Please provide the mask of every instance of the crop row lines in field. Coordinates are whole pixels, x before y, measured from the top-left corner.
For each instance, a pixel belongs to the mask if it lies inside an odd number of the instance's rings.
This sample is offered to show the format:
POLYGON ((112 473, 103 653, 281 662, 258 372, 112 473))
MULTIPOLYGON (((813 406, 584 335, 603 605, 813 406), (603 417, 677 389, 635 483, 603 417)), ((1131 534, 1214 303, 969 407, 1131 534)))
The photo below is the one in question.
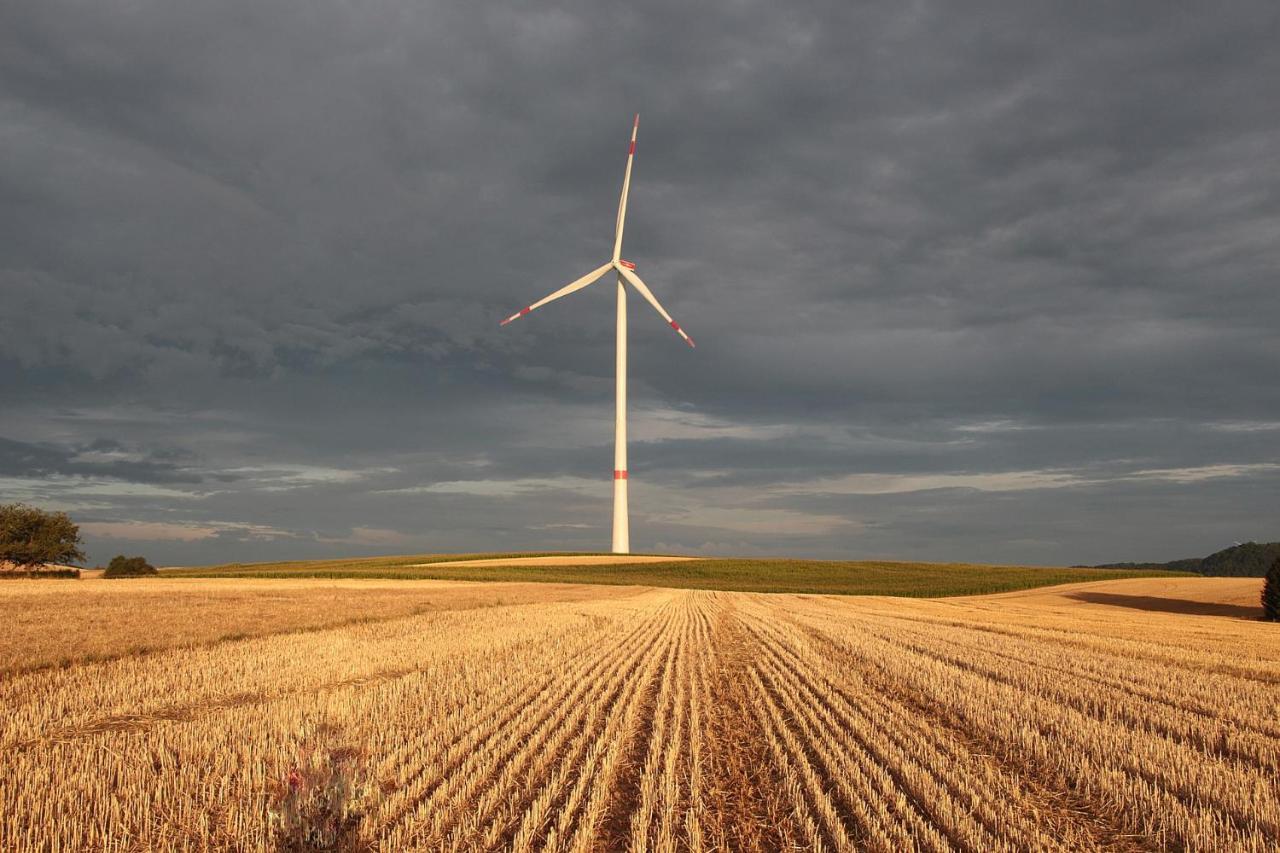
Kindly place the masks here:
MULTIPOLYGON (((201 707, 232 707, 241 700, 257 701, 320 690, 382 676, 393 678, 423 667, 440 656, 429 641, 463 625, 503 624, 503 618, 493 614, 461 616, 451 613, 435 618, 415 617, 384 623, 232 643, 220 648, 170 651, 143 659, 135 658, 25 676, 0 683, 0 702, 10 711, 0 722, 0 745, 27 743, 61 731, 91 730, 105 718, 179 718, 201 707), (334 655, 333 649, 348 649, 350 654, 334 655)), ((508 617, 503 642, 514 642, 522 634, 508 617)))
POLYGON ((938 801, 909 796, 911 785, 906 777, 901 755, 878 754, 866 738, 851 737, 832 715, 830 708, 816 690, 784 660, 777 646, 778 638, 762 626, 756 626, 762 644, 759 665, 761 680, 769 689, 770 697, 788 709, 800 741, 831 783, 830 788, 841 796, 845 810, 857 817, 871 845, 887 849, 902 849, 902 845, 913 843, 928 850, 949 849, 948 839, 939 832, 947 824, 939 817, 954 817, 949 798, 940 786, 933 793, 941 795, 938 801))
POLYGON ((707 837, 715 849, 763 851, 803 847, 803 839, 785 769, 776 764, 763 709, 749 677, 755 649, 738 616, 738 597, 717 594, 715 611, 709 631, 712 642, 708 657, 708 707, 716 710, 708 715, 707 742, 707 788, 703 799, 707 837))
POLYGON ((471 700, 417 733, 414 738, 394 749, 382 765, 379 775, 392 783, 393 793, 380 806, 379 820, 385 828, 396 824, 404 815, 436 793, 437 788, 453 774, 468 756, 499 741, 507 727, 524 716, 525 723, 535 725, 544 719, 527 717, 531 706, 554 710, 576 685, 570 678, 593 674, 609 664, 609 656, 619 654, 652 626, 642 623, 626 634, 594 646, 594 654, 582 655, 603 637, 590 632, 575 641, 549 636, 523 655, 517 667, 495 666, 491 672, 507 674, 512 679, 473 694, 471 700))
POLYGON ((956 741, 967 743, 991 756, 1033 800, 1024 812, 1018 812, 1013 800, 1008 801, 1009 817, 1016 813, 1030 817, 1042 824, 1041 838, 1051 839, 1045 849, 1155 849, 1155 845, 1146 830, 1139 832, 1121 815, 1118 801, 1112 798, 1099 798, 1098 790, 1077 784, 1077 776, 1062 771, 1058 765, 1029 750, 1018 749, 1011 741, 1018 740, 1026 746, 1026 729, 1003 733, 975 724, 970 712, 960 709, 950 700, 944 701, 895 677, 894 671, 882 661, 851 653, 849 647, 828 636, 823 637, 835 658, 860 669, 869 694, 896 698, 907 713, 930 721, 939 733, 948 732, 956 741))
MULTIPOLYGON (((844 701, 846 710, 858 709, 856 715, 841 714, 843 724, 860 737, 883 737, 893 748, 911 757, 909 761, 925 768, 995 836, 1017 839, 1023 849, 1047 849, 1064 843, 1076 850, 1112 845, 1122 831, 1101 820, 1082 825, 1078 819, 1083 810, 1097 815, 1095 803, 1083 803, 1068 789, 1046 787, 1044 778, 1036 779, 1021 762, 1006 760, 997 746, 965 727, 943 708, 927 703, 898 683, 885 680, 882 672, 865 660, 848 657, 841 646, 819 630, 806 626, 803 631, 821 650, 796 661, 796 667, 813 666, 840 674, 826 680, 825 687, 844 701), (1046 822, 1057 828, 1052 836, 1043 831, 1046 822)), ((930 803, 938 795, 916 793, 930 803)))
POLYGON ((645 758, 639 777, 640 784, 636 794, 637 803, 631 815, 629 836, 631 849, 647 849, 650 827, 657 804, 659 778, 659 766, 666 748, 678 741, 668 733, 675 707, 674 687, 678 676, 677 670, 684 638, 682 632, 668 648, 656 699, 654 703, 654 722, 648 737, 645 758))
POLYGON ((1170 668, 1212 680, 1224 677, 1258 682, 1263 685, 1280 684, 1280 656, 1259 656, 1263 650, 1251 648, 1233 623, 1216 623, 1213 630, 1186 635, 1161 633, 1161 621, 1143 613, 1135 617, 1134 637, 1117 634, 1115 617, 1100 616, 1088 621, 1078 613, 1065 625, 1054 625, 1036 610, 1025 615, 1007 609, 950 604, 949 608, 970 611, 966 618, 933 614, 919 614, 881 608, 859 610, 855 615, 844 602, 828 600, 820 611, 816 608, 806 615, 811 618, 823 615, 841 622, 851 617, 874 622, 892 621, 919 625, 932 633, 942 629, 953 629, 1036 643, 1054 649, 1069 648, 1159 670, 1170 668), (990 618, 976 618, 974 610, 990 618))
POLYGON ((878 795, 884 800, 905 793, 927 820, 945 832, 951 843, 966 849, 1041 849, 1047 842, 1030 816, 1037 804, 1026 801, 1015 780, 1002 773, 986 755, 975 755, 926 718, 921 719, 860 680, 846 668, 838 670, 841 681, 854 683, 846 688, 837 683, 829 658, 817 654, 803 642, 804 633, 793 630, 775 630, 769 625, 760 625, 764 671, 783 684, 798 706, 809 710, 819 732, 842 732, 845 752, 864 755, 869 766, 881 766, 898 790, 887 787, 878 795))
POLYGON ((1275 828, 1275 782, 1245 768, 1232 766, 1171 739, 1094 717, 1035 692, 1035 672, 1028 670, 994 672, 975 667, 970 660, 953 660, 945 638, 929 643, 891 632, 880 634, 863 630, 844 634, 858 656, 876 663, 885 679, 897 681, 955 711, 966 725, 976 726, 1016 755, 1021 751, 1035 759, 1032 763, 1064 776, 1072 787, 1102 803, 1113 803, 1132 832, 1167 834, 1172 839, 1218 838, 1230 846, 1250 843, 1275 828))
POLYGON ((641 774, 637 804, 630 821, 630 850, 667 849, 675 847, 676 817, 687 795, 688 786, 680 778, 681 768, 689 747, 688 714, 691 657, 696 653, 693 648, 696 613, 686 609, 684 620, 665 667, 656 708, 656 720, 649 739, 649 747, 641 774))
MULTIPOLYGON (((662 663, 660 676, 657 672, 650 683, 655 690, 646 689, 645 701, 648 712, 645 716, 651 719, 657 713, 665 713, 669 722, 670 716, 671 681, 679 677, 678 668, 690 650, 688 641, 691 623, 695 615, 691 604, 695 599, 686 595, 678 605, 680 617, 673 628, 672 642, 667 648, 667 654, 662 663), (665 704, 669 704, 665 711, 658 710, 665 704)), ((618 767, 613 776, 614 783, 609 786, 613 809, 607 806, 604 797, 599 798, 592 833, 598 840, 600 823, 608 812, 635 801, 637 790, 634 779, 629 779, 625 790, 616 784, 618 767)), ((645 728, 637 719, 631 727, 634 741, 627 753, 638 762, 641 751, 659 741, 657 726, 645 728), (646 733, 647 743, 639 738, 642 730, 646 733)), ((590 835, 581 832, 576 841, 575 850, 585 850, 593 843, 590 835)), ((643 785, 650 780, 644 779, 637 792, 643 801, 645 795, 643 785)), ((633 830, 637 824, 633 813, 631 825, 633 830)), ((644 844, 639 849, 647 849, 644 844)))
POLYGON ((690 677, 687 696, 689 725, 688 752, 687 761, 688 791, 684 814, 684 828, 689 850, 705 850, 706 842, 701 816, 706 812, 704 785, 704 777, 707 772, 704 756, 709 729, 705 704, 710 696, 710 670, 713 664, 714 643, 710 610, 714 601, 710 594, 704 593, 695 597, 698 606, 695 612, 693 648, 693 671, 690 677))
MULTIPOLYGON (((420 616, 43 672, 0 685, 9 748, 0 750, 0 850, 183 851, 301 849, 298 833, 342 826, 344 847, 390 851, 443 850, 736 850, 1028 851, 1095 850, 1280 851, 1280 745, 1271 742, 1277 707, 1265 681, 1184 667, 1134 652, 1133 627, 1117 619, 1109 641, 1073 646, 1070 632, 1031 633, 1070 622, 1060 611, 1045 608, 1041 626, 1018 626, 1033 613, 995 611, 986 603, 867 600, 654 590, 601 600, 420 616), (334 800, 315 780, 339 778, 342 793, 334 800), (293 823, 281 823, 283 802, 302 803, 293 823), (45 734, 13 749, 14 732, 45 734), (78 736, 49 739, 60 721, 78 736)), ((1258 668, 1280 645, 1264 626, 1220 620, 1232 631, 1256 638, 1258 668)), ((1184 644, 1205 633, 1207 620, 1173 618, 1167 623, 1184 644)))
MULTIPOLYGON (((1270 726, 1259 721, 1271 701, 1266 692, 1220 680, 1216 685, 1218 699, 1217 714, 1211 713, 1208 706, 1194 707, 1188 697, 1200 696, 1200 689, 1191 679, 1176 692, 1185 698, 1172 700, 1140 688, 1143 682, 1157 678, 1121 659, 1108 661, 1112 669, 1135 680, 1135 689, 1129 689, 1122 678, 1102 679, 1089 670, 1102 664, 1093 659, 1077 660, 1050 649, 1036 649, 1014 644, 1012 649, 993 650, 979 638, 960 630, 949 632, 945 643, 919 628, 895 628, 886 623, 859 622, 865 630, 881 638, 970 671, 979 676, 1050 696, 1102 721, 1120 716, 1132 727, 1196 745, 1203 752, 1236 759, 1266 772, 1280 770, 1280 743, 1269 735, 1270 726)), ((1168 693, 1168 672, 1163 675, 1163 689, 1168 693)))
POLYGON ((551 833, 549 847, 556 848, 571 832, 589 782, 593 780, 602 763, 615 754, 609 747, 620 743, 634 709, 641 705, 661 663, 664 648, 671 645, 671 627, 679 617, 668 606, 655 640, 629 655, 622 666, 602 686, 587 693, 583 702, 585 713, 575 721, 574 728, 557 747, 544 753, 543 762, 529 778, 529 787, 541 786, 532 802, 514 802, 501 826, 518 823, 510 846, 516 849, 531 849, 551 833), (578 784, 570 786, 567 781, 576 774, 578 784), (558 813, 559 819, 554 826, 549 821, 558 813))
MULTIPOLYGON (((950 633, 954 648, 950 660, 972 662, 974 671, 997 677, 1009 670, 1008 663, 1030 667, 1060 694, 1078 697, 1077 703, 1093 702, 1095 714, 1134 713, 1130 722, 1136 726, 1164 726, 1163 733, 1186 738, 1200 737, 1199 724, 1210 720, 1217 729, 1204 743, 1204 749, 1222 749, 1225 733, 1220 723, 1230 722, 1230 735, 1243 760, 1260 763, 1264 769, 1280 769, 1280 721, 1268 720, 1258 713, 1273 701, 1274 688, 1230 676, 1204 673, 1185 679, 1178 692, 1169 691, 1168 672, 1109 652, 1096 649, 1084 654, 1064 656, 1059 648, 1012 635, 997 648, 967 625, 950 633), (1149 716, 1138 717, 1138 706, 1120 700, 1136 696, 1145 700, 1141 710, 1149 715, 1157 705, 1167 707, 1174 715, 1160 722, 1149 716), (1238 743, 1242 733, 1251 743, 1246 747, 1238 743), (1179 719, 1182 715, 1198 718, 1190 721, 1179 719), (991 662, 979 668, 980 661, 991 662)), ((932 633, 917 627, 906 630, 910 636, 927 637, 932 633)))
POLYGON ((406 807, 396 808, 383 826, 392 850, 401 842, 425 846, 440 843, 445 833, 464 817, 472 799, 500 774, 499 767, 508 767, 508 777, 545 750, 548 740, 558 733, 563 737, 568 735, 568 726, 583 713, 586 700, 602 690, 601 679, 629 674, 640 663, 639 652, 661 637, 668 617, 650 619, 623 642, 607 644, 594 655, 583 657, 557 679, 541 682, 544 688, 501 726, 475 726, 476 742, 457 744, 452 751, 463 760, 443 774, 434 788, 412 795, 406 807), (402 837, 401 828, 409 829, 402 837))
MULTIPOLYGON (((1258 778, 1259 766, 1270 777, 1271 768, 1279 768, 1276 743, 1255 736, 1250 744, 1248 732, 1235 734, 1235 744, 1253 749, 1245 753, 1239 767, 1226 766, 1235 758, 1224 739, 1221 720, 1189 720, 1166 714, 1163 702, 1134 701, 1118 691, 1111 694, 1090 690, 1088 685, 1073 685, 1070 679, 1048 673, 1029 661, 1014 669, 994 654, 956 639, 942 641, 915 633, 908 636, 880 633, 881 638, 892 641, 897 648, 909 650, 964 671, 993 684, 1004 685, 1040 699, 1065 712, 1077 714, 1099 724, 1107 725, 1109 731, 1122 730, 1156 749, 1183 752, 1189 756, 1177 764, 1195 763, 1198 773, 1180 784, 1168 784, 1168 777, 1135 761, 1130 763, 1126 772, 1163 786, 1187 801, 1194 797, 1189 787, 1202 794, 1207 783, 1213 791, 1247 778, 1258 778), (1211 729, 1204 732, 1196 724, 1211 729), (1111 726, 1113 720, 1123 725, 1111 726)), ((1234 810, 1228 804, 1223 811, 1231 815, 1234 810)), ((1237 823, 1246 823, 1249 818, 1239 817, 1237 823)), ((1225 796, 1225 803, 1234 802, 1225 796)))
MULTIPOLYGON (((754 690, 757 705, 765 714, 767 740, 774 759, 782 771, 785 791, 791 803, 793 813, 809 846, 816 850, 849 850, 855 847, 839 811, 828 795, 826 781, 820 778, 806 756, 806 750, 786 723, 784 714, 770 694, 757 669, 753 668, 748 671, 749 683, 754 690)), ((864 841, 868 840, 864 822, 864 841)))
MULTIPOLYGON (((125 735, 109 732, 86 739, 86 744, 42 745, 24 766, 36 771, 66 765, 53 757, 106 747, 96 774, 75 774, 50 787, 31 813, 77 813, 88 803, 97 811, 128 803, 130 815, 112 823, 113 841, 133 831, 150 840, 157 813, 168 814, 165 826, 181 825, 196 838, 209 837, 192 822, 226 821, 227 826, 244 825, 246 813, 261 812, 251 799, 285 774, 278 762, 297 750, 295 733, 306 729, 308 719, 333 721, 337 742, 366 746, 379 758, 395 741, 394 732, 429 733, 446 741, 453 735, 436 727, 455 708, 501 682, 502 664, 535 659, 547 648, 545 671, 558 660, 573 660, 577 652, 614 636, 608 621, 572 613, 553 605, 539 611, 536 621, 510 624, 508 635, 499 639, 489 636, 490 626, 482 619, 472 629, 448 638, 429 631, 427 641, 433 649, 426 668, 397 680, 342 687, 306 696, 302 703, 292 696, 254 706, 229 708, 207 717, 160 726, 150 731, 125 735), (164 791, 164 797, 151 808, 136 799, 119 800, 96 790, 104 786, 164 791), (205 779, 234 783, 236 793, 230 797, 206 790, 205 779), (243 753, 241 744, 274 756, 266 766, 259 755, 243 753), (168 760, 170 754, 186 757, 174 766, 168 760), (224 814, 221 804, 237 806, 224 814)), ((182 839, 169 828, 167 845, 182 839)), ((87 843, 79 849, 103 849, 102 843, 87 843)), ((251 848, 253 836, 235 836, 251 848)), ((259 835, 264 830, 260 816, 255 826, 259 835)), ((348 654, 348 648, 339 647, 335 653, 348 654)))

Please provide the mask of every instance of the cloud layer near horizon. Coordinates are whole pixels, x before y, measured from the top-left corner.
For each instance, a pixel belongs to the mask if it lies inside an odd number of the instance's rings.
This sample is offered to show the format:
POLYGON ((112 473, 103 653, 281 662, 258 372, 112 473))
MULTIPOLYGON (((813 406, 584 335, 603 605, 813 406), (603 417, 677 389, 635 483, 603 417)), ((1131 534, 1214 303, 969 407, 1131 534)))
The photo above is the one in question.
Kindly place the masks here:
POLYGON ((595 266, 607 256, 631 112, 643 115, 625 253, 700 347, 689 351, 640 300, 631 301, 633 543, 637 550, 1065 563, 1198 556, 1239 539, 1274 539, 1279 478, 1280 124, 1271 105, 1280 80, 1280 9, 1262 1, 1206 11, 1158 4, 926 3, 658 5, 402 3, 46 3, 0 10, 0 497, 67 509, 84 524, 93 560, 133 549, 168 564, 351 553, 607 547, 612 408, 612 289, 602 283, 500 331, 495 321, 595 266))

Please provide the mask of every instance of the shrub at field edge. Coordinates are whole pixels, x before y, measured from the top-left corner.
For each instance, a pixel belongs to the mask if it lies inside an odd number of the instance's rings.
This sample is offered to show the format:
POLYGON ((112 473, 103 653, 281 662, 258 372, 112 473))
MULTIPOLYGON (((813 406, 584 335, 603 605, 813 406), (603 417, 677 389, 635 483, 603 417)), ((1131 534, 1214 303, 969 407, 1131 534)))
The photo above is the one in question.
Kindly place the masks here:
POLYGON ((1264 611, 1264 620, 1271 621, 1280 621, 1280 558, 1277 558, 1272 564, 1267 572, 1261 597, 1261 601, 1264 611))
POLYGON ((153 576, 158 574, 158 570, 141 556, 129 557, 118 555, 110 561, 102 577, 109 579, 131 577, 153 576))

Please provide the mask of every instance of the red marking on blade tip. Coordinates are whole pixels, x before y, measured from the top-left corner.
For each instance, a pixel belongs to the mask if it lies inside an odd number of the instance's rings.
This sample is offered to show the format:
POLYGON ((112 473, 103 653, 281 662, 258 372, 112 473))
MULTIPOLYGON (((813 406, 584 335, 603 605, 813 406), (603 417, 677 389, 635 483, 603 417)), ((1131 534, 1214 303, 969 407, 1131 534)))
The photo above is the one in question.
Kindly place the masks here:
POLYGON ((629 155, 634 155, 636 148, 636 142, 632 141, 629 147, 629 155))
POLYGON ((620 470, 614 469, 614 480, 628 480, 628 472, 625 470, 620 470))
POLYGON ((679 333, 682 330, 676 321, 670 321, 670 326, 679 333))
POLYGON ((533 309, 530 307, 526 307, 521 310, 517 316, 523 316, 529 313, 533 309))
POLYGON ((639 114, 635 114, 634 125, 632 126, 638 127, 639 118, 639 114))

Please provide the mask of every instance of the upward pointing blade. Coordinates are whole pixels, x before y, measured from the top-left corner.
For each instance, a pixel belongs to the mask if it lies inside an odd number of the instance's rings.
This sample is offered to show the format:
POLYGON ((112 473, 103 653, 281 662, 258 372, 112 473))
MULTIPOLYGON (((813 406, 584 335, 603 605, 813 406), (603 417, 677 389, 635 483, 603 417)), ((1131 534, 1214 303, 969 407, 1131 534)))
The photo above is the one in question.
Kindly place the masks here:
POLYGON ((694 341, 668 313, 640 278, 630 269, 616 261, 613 266, 653 307, 686 342, 691 347, 695 347, 694 341))
POLYGON ((505 319, 501 321, 499 325, 505 325, 541 306, 585 287, 593 283, 611 269, 614 265, 610 262, 591 272, 505 319))
POLYGON ((639 117, 636 113, 633 127, 624 176, 624 181, 619 205, 615 236, 615 244, 612 259, 616 260, 620 257, 627 203, 629 191, 629 185, 636 146, 639 117))

